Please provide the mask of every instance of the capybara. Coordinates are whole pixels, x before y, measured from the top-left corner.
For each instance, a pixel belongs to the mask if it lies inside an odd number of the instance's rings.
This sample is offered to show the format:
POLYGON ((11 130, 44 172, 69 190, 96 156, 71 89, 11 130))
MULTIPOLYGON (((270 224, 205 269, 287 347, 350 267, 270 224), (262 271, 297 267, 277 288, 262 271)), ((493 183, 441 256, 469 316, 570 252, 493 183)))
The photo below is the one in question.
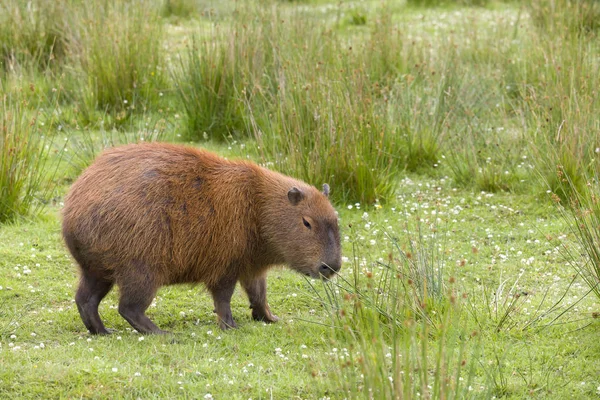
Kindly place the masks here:
POLYGON ((236 327, 230 308, 230 301, 238 280, 248 295, 253 319, 270 322, 279 320, 271 313, 266 296, 266 272, 272 265, 285 264, 305 275, 317 278, 329 278, 341 268, 340 238, 336 212, 328 200, 329 186, 323 184, 323 192, 303 182, 245 161, 231 161, 204 150, 172 144, 153 143, 128 145, 107 150, 96 159, 74 183, 65 199, 62 230, 68 248, 80 267, 80 283, 75 298, 80 315, 87 329, 93 334, 108 334, 98 312, 99 303, 115 283, 120 287, 119 312, 137 331, 144 333, 164 333, 144 314, 162 285, 185 283, 203 283, 212 295, 220 327, 224 329, 236 327))

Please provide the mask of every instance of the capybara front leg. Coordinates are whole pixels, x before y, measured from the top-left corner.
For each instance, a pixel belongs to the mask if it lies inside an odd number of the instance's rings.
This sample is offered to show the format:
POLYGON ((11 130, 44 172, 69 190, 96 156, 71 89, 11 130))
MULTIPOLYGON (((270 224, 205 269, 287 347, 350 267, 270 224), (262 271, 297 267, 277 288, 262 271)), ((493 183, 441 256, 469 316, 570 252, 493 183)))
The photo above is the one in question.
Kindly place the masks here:
POLYGON ((103 299, 113 286, 113 282, 108 280, 98 278, 91 273, 82 271, 79 287, 75 299, 76 304, 81 317, 86 327, 91 334, 109 334, 110 332, 106 329, 101 320, 98 311, 99 302, 103 299))
POLYGON ((270 323, 278 321, 278 317, 271 313, 266 296, 266 280, 265 275, 257 278, 244 280, 241 283, 249 298, 250 303, 250 307, 252 310, 252 316, 254 320, 262 321, 270 323))
POLYGON ((215 310, 214 311, 218 317, 219 327, 224 330, 238 327, 233 319, 230 304, 235 287, 236 281, 234 280, 227 280, 221 282, 214 287, 209 288, 213 297, 215 310))

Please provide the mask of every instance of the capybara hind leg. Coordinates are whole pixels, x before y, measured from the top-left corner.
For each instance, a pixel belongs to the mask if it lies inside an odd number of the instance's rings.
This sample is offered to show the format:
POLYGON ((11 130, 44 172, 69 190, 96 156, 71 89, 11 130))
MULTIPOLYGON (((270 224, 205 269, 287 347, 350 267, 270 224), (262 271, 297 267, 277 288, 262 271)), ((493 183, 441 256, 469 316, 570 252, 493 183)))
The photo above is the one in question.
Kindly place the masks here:
POLYGON ((252 310, 252 316, 254 320, 262 321, 270 323, 278 321, 278 317, 271 313, 267 300, 266 293, 266 278, 262 276, 254 279, 241 280, 241 283, 248 296, 250 303, 250 307, 252 310))
POLYGON ((224 280, 217 285, 209 288, 213 297, 215 310, 214 311, 218 317, 219 327, 224 330, 232 328, 238 328, 232 316, 230 305, 231 300, 236 284, 236 280, 224 280))
POLYGON ((106 334, 110 333, 105 327, 102 322, 99 315, 98 310, 99 303, 103 299, 113 286, 113 282, 104 279, 100 279, 88 272, 82 272, 80 283, 75 299, 80 315, 87 329, 93 334, 106 334))
POLYGON ((143 284, 122 287, 124 286, 119 287, 121 292, 120 297, 118 310, 121 316, 130 323, 132 327, 141 333, 152 334, 168 334, 169 332, 160 329, 144 314, 155 296, 156 290, 154 286, 147 286, 143 284))

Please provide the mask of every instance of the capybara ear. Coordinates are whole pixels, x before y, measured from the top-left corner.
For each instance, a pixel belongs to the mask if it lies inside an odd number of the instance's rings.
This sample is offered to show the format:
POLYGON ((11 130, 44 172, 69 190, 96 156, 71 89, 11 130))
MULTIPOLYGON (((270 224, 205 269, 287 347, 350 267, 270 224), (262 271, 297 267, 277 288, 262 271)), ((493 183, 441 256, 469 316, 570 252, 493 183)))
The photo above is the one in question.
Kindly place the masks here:
POLYGON ((324 184, 323 185, 323 194, 327 197, 329 197, 330 189, 329 185, 326 183, 324 184))
POLYGON ((288 192, 288 198, 291 204, 295 206, 296 205, 302 200, 304 199, 304 194, 301 190, 296 187, 292 187, 288 192))

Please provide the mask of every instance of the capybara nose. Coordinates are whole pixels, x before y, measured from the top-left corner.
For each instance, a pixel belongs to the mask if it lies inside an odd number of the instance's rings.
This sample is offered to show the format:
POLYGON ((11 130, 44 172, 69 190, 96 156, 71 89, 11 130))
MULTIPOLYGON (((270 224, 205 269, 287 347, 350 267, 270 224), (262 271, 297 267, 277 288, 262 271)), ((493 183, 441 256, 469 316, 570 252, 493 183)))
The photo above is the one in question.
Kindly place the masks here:
POLYGON ((341 262, 334 262, 329 264, 330 268, 333 269, 334 272, 339 272, 341 268, 341 262))
POLYGON ((330 265, 323 263, 322 263, 319 269, 320 274, 327 278, 331 277, 333 275, 338 271, 339 271, 340 267, 338 264, 336 269, 336 265, 330 265))

